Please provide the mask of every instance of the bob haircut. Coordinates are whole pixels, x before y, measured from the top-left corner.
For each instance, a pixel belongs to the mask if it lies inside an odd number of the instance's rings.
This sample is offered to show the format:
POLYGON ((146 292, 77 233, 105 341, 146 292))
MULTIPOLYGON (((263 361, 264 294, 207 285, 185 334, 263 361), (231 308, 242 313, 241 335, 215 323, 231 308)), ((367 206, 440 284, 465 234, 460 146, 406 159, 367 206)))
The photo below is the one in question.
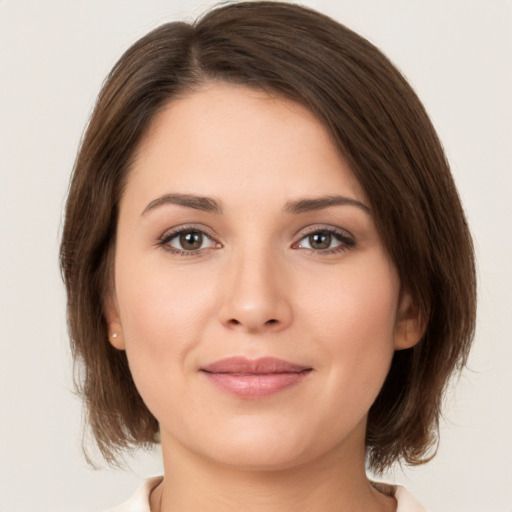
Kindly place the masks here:
POLYGON ((324 124, 367 195, 376 227, 399 275, 402 289, 408 291, 425 325, 424 337, 412 348, 395 352, 385 384, 370 410, 366 434, 367 464, 378 474, 395 462, 422 464, 435 454, 443 393, 452 374, 464 367, 475 329, 476 283, 472 242, 461 204, 441 145, 424 108, 402 75, 376 47, 349 29, 322 14, 298 5, 266 1, 234 3, 216 8, 192 24, 177 22, 164 24, 139 40, 123 54, 105 81, 88 126, 75 163, 66 206, 61 251, 61 266, 68 296, 68 324, 74 358, 76 386, 86 403, 86 420, 107 463, 116 464, 124 450, 159 442, 159 424, 146 407, 132 380, 125 353, 115 349, 109 344, 104 309, 105 297, 112 288, 118 206, 139 144, 155 116, 172 100, 216 81, 242 85, 291 99, 309 108, 324 124))

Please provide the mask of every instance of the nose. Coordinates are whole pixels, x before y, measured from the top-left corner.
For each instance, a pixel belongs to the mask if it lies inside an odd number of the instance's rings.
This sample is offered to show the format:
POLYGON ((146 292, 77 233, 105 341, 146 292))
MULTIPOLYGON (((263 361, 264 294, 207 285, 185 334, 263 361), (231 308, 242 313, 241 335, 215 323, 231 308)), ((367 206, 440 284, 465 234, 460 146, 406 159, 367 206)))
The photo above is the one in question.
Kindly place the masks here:
POLYGON ((292 320, 292 310, 287 290, 285 273, 275 257, 269 254, 265 254, 261 251, 248 251, 244 254, 240 254, 233 258, 229 265, 228 276, 224 281, 225 290, 223 295, 224 299, 220 309, 220 319, 224 326, 244 332, 252 333, 265 332, 274 332, 286 328, 292 320))

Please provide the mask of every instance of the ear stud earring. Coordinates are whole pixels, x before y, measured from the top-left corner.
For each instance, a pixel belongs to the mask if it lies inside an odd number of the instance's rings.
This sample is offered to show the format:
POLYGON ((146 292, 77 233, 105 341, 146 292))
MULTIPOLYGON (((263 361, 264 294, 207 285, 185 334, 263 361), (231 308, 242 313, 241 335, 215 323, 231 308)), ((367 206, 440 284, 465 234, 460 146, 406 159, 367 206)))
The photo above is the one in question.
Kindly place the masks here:
POLYGON ((114 339, 118 338, 118 334, 119 333, 115 332, 111 334, 111 338, 114 339))

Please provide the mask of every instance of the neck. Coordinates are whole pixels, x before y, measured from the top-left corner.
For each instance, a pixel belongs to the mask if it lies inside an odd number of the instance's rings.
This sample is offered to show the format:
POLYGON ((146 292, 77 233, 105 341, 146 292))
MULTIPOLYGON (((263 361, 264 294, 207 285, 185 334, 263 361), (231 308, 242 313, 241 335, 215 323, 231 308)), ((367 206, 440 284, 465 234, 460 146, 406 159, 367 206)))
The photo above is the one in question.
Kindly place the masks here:
POLYGON ((367 480, 364 464, 364 453, 349 453, 341 448, 301 464, 296 464, 292 467, 268 470, 251 469, 222 465, 192 453, 175 441, 162 435, 165 475, 162 483, 151 496, 151 510, 155 512, 183 512, 193 510, 205 512, 227 512, 243 510, 249 512, 336 512, 349 510, 353 512, 393 512, 397 506, 395 500, 376 491, 367 480), (340 451, 345 453, 340 457, 340 451))

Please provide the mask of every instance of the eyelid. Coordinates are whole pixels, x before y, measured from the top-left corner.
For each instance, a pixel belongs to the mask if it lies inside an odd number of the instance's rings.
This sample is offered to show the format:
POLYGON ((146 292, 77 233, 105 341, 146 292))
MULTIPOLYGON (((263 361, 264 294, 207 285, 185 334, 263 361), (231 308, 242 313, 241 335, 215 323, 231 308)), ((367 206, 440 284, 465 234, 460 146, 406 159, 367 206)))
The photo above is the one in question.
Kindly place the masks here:
POLYGON ((295 239, 302 238, 311 234, 318 232, 328 232, 336 234, 346 238, 355 239, 354 235, 346 229, 336 226, 329 224, 314 224, 304 227, 297 231, 293 237, 295 239))
MULTIPOLYGON (((185 255, 189 256, 200 254, 208 250, 222 248, 223 244, 218 241, 218 237, 214 234, 210 228, 201 224, 184 224, 167 229, 162 236, 158 239, 157 244, 172 254, 185 255), (213 246, 205 248, 193 250, 182 250, 168 245, 171 240, 184 232, 190 232, 195 231, 200 233, 212 241, 213 246)), ((300 249, 314 253, 326 255, 332 253, 342 252, 351 248, 356 245, 355 237, 347 230, 336 226, 321 224, 315 224, 303 228, 294 235, 295 242, 292 243, 291 248, 296 249, 300 249), (332 235, 341 243, 335 247, 323 249, 316 249, 304 247, 300 247, 300 242, 308 236, 315 233, 327 233, 332 235)))
POLYGON ((292 243, 292 248, 297 249, 301 249, 319 254, 326 254, 343 251, 351 248, 356 245, 355 237, 347 230, 336 226, 321 224, 315 224, 307 227, 298 232, 295 236, 296 242, 292 243), (328 233, 335 236, 341 243, 337 246, 332 248, 322 249, 314 249, 299 246, 300 242, 305 238, 315 233, 328 233))
POLYGON ((166 229, 159 239, 161 241, 168 238, 173 235, 175 235, 184 231, 196 231, 205 234, 212 239, 216 237, 215 233, 208 227, 202 224, 190 223, 191 224, 185 223, 187 224, 182 224, 166 229))
POLYGON ((221 248, 222 244, 216 239, 216 235, 213 234, 211 229, 201 224, 184 224, 167 229, 159 238, 157 242, 157 245, 162 247, 172 254, 185 255, 189 256, 192 255, 196 255, 213 248, 221 248), (201 233, 213 242, 214 246, 195 250, 181 250, 168 245, 170 241, 179 235, 184 232, 192 232, 192 231, 201 233))

